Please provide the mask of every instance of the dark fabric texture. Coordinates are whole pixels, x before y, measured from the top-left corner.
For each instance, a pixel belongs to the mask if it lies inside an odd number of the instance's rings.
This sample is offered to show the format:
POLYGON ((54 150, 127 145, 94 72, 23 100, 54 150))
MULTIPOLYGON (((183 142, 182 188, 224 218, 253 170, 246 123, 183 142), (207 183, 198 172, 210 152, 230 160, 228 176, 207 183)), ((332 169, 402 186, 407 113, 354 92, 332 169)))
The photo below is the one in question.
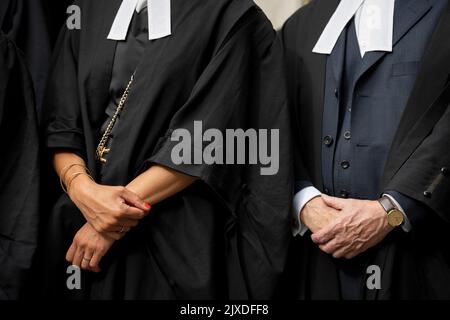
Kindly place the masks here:
POLYGON ((40 111, 46 84, 51 54, 51 46, 47 21, 42 1, 40 0, 2 0, 0 3, 0 28, 8 37, 14 41, 20 50, 24 52, 24 56, 32 78, 35 90, 36 102, 36 108, 40 111))
POLYGON ((101 275, 84 275, 85 289, 74 294, 65 288, 66 278, 64 257, 75 233, 84 222, 81 214, 67 196, 62 195, 54 206, 50 217, 46 246, 51 255, 42 255, 47 275, 43 277, 47 296, 76 298, 119 299, 154 299, 271 298, 283 271, 289 241, 290 210, 293 188, 291 167, 289 118, 285 96, 277 87, 282 81, 280 49, 272 47, 275 34, 268 20, 252 2, 244 0, 172 1, 172 36, 147 43, 141 60, 137 66, 136 79, 116 130, 106 166, 99 171, 94 156, 110 95, 111 77, 117 42, 106 39, 121 0, 109 1, 78 1, 83 13, 83 28, 78 31, 64 31, 59 40, 45 105, 46 143, 49 153, 56 149, 72 150, 85 158, 97 182, 112 185, 125 185, 141 172, 153 164, 160 164, 199 178, 198 182, 179 194, 153 207, 152 214, 113 248, 105 258, 101 275), (261 176, 259 166, 229 165, 175 165, 171 159, 171 151, 176 143, 171 140, 172 133, 179 128, 187 129, 193 135, 193 123, 196 119, 203 122, 203 131, 209 128, 224 129, 251 128, 280 129, 280 169, 276 176, 261 176))
POLYGON ((17 299, 23 295, 25 285, 29 277, 31 265, 37 245, 39 214, 39 182, 38 135, 36 113, 34 101, 33 87, 24 58, 15 45, 0 30, 0 144, 2 148, 0 156, 0 299, 17 299))
POLYGON ((60 0, 56 1, 52 0, 39 0, 42 4, 47 22, 49 33, 49 37, 52 49, 56 43, 61 27, 65 24, 67 16, 67 11, 68 7, 74 3, 74 0, 60 0))
MULTIPOLYGON (((427 209, 427 218, 407 234, 400 229, 393 232, 377 246, 364 253, 367 265, 378 265, 382 271, 382 290, 369 290, 362 280, 362 299, 444 299, 450 297, 449 286, 442 285, 450 280, 450 259, 448 246, 450 242, 448 198, 449 192, 449 179, 444 169, 448 168, 449 122, 448 116, 450 99, 445 89, 450 76, 450 46, 447 40, 450 30, 450 4, 445 2, 444 13, 434 16, 435 9, 444 3, 439 0, 422 1, 410 0, 404 6, 394 32, 394 54, 378 52, 368 54, 359 73, 358 89, 354 99, 368 100, 383 86, 390 90, 395 88, 395 84, 384 81, 377 83, 373 81, 374 75, 385 70, 390 71, 393 81, 401 82, 398 77, 414 77, 412 87, 395 89, 399 91, 411 90, 398 123, 378 183, 377 192, 365 193, 366 197, 389 191, 399 192, 427 209), (415 52, 407 49, 408 41, 414 42, 414 50, 420 49, 420 42, 416 43, 419 35, 420 25, 433 15, 437 26, 426 43, 422 56, 412 61, 392 60, 398 50, 406 56, 415 52)), ((327 69, 327 56, 312 53, 313 48, 340 1, 316 0, 300 10, 288 21, 280 35, 284 44, 290 103, 296 114, 295 126, 297 148, 302 157, 296 159, 297 181, 308 181, 325 193, 334 186, 324 185, 326 181, 322 171, 324 140, 323 124, 325 96, 336 99, 334 90, 326 89, 327 69)), ((288 292, 291 298, 316 299, 340 299, 342 290, 338 274, 338 265, 342 263, 323 253, 307 237, 295 239, 292 246, 286 275, 288 292)), ((372 118, 377 116, 381 100, 369 107, 368 113, 360 113, 367 121, 356 122, 352 118, 352 125, 367 139, 359 143, 368 146, 377 144, 371 136, 374 131, 372 118)), ((372 158, 377 152, 375 147, 367 156, 372 158)), ((363 165, 360 160, 354 160, 355 166, 363 165)), ((361 179, 361 175, 355 174, 352 179, 361 179)), ((340 64, 332 64, 334 70, 338 69, 340 64)), ((352 117, 360 111, 352 109, 352 117)), ((393 97, 402 97, 394 92, 393 97)))

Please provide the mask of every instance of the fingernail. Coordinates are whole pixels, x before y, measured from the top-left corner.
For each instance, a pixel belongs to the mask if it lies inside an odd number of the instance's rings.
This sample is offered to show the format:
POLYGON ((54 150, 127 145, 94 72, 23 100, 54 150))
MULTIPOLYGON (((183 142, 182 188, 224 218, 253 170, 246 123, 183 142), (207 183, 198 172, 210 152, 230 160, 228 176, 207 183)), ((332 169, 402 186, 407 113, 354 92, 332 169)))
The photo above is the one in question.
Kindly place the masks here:
POLYGON ((148 209, 151 209, 151 205, 149 203, 145 203, 145 207, 148 209))

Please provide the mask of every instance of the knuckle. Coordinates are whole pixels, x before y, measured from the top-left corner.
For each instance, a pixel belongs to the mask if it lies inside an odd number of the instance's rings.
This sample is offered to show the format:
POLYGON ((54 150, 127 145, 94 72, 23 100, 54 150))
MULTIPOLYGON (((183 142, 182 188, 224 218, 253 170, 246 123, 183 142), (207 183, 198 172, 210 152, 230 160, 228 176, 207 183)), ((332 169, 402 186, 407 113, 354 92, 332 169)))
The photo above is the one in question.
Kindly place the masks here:
POLYGON ((76 234, 73 240, 73 244, 76 244, 74 245, 79 246, 80 241, 81 239, 79 235, 77 234, 76 234))
POLYGON ((85 245, 85 243, 82 238, 78 235, 76 235, 73 242, 76 246, 76 247, 81 248, 83 248, 85 245))
POLYGON ((343 222, 340 222, 336 223, 334 230, 339 232, 340 231, 344 229, 344 225, 343 222))
POLYGON ((112 229, 118 224, 114 221, 117 221, 114 219, 110 219, 105 227, 105 230, 103 230, 107 232, 107 231, 112 229))
POLYGON ((108 228, 108 224, 103 222, 99 225, 99 230, 97 231, 102 232, 106 232, 108 228))
POLYGON ((141 218, 140 213, 140 212, 133 210, 132 212, 131 210, 129 217, 127 218, 132 219, 139 219, 141 218))
POLYGON ((95 231, 99 232, 103 231, 102 230, 101 224, 97 222, 98 223, 93 224, 93 227, 95 231))
POLYGON ((129 215, 128 218, 129 219, 133 219, 140 218, 140 212, 133 210, 132 210, 129 215))
POLYGON ((113 226, 117 225, 121 217, 121 213, 118 212, 113 215, 113 216, 108 219, 108 224, 109 226, 113 226))
POLYGON ((331 246, 327 248, 327 252, 330 254, 333 254, 336 250, 335 246, 331 246))
POLYGON ((332 253, 331 248, 326 246, 322 247, 322 249, 325 253, 330 254, 332 253))
MULTIPOLYGON (((113 233, 109 234, 109 237, 115 240, 119 240, 118 238, 118 234, 116 233, 113 233)), ((102 246, 99 250, 99 252, 103 252, 103 248, 104 249, 102 246)))
POLYGON ((145 212, 139 211, 137 214, 138 218, 139 218, 141 219, 145 217, 145 212))
POLYGON ((121 218, 124 214, 125 210, 121 209, 123 208, 120 208, 120 207, 116 209, 112 212, 112 216, 115 221, 116 223, 117 221, 117 220, 121 218))

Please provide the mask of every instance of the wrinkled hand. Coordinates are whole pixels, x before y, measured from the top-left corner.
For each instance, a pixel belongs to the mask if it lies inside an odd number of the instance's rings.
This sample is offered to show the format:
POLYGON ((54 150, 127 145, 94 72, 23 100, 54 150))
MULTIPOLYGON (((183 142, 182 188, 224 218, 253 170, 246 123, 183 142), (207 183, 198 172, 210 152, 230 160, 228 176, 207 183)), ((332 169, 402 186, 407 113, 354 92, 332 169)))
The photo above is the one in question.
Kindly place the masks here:
POLYGON ((301 221, 305 224, 312 233, 316 233, 326 226, 330 224, 336 217, 339 213, 339 211, 333 207, 331 207, 325 203, 322 197, 316 197, 307 203, 302 210, 300 214, 301 221))
POLYGON ((388 223, 387 214, 381 205, 376 201, 371 201, 335 198, 324 195, 322 197, 326 204, 340 211, 339 216, 327 226, 321 230, 312 235, 312 240, 319 246, 321 250, 331 255, 335 258, 343 258, 351 259, 382 241, 393 229, 388 223))
POLYGON ((149 213, 150 205, 146 203, 135 194, 123 187, 115 187, 99 185, 92 181, 87 177, 83 176, 76 179, 70 189, 69 196, 82 213, 90 225, 99 233, 109 233, 118 241, 120 237, 119 232, 127 232, 149 213))
POLYGON ((76 234, 70 247, 66 255, 66 260, 73 265, 80 267, 81 269, 96 272, 100 272, 99 264, 102 258, 109 250, 115 241, 113 238, 99 233, 87 222, 76 234))

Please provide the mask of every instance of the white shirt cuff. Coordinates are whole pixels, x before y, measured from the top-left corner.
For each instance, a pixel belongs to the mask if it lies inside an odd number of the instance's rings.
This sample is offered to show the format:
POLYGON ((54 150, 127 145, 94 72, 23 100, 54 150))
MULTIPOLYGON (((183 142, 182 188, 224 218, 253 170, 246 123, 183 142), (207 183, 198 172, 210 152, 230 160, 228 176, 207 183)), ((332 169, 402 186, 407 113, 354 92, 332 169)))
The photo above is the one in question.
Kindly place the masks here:
POLYGON ((412 230, 412 226, 405 212, 401 206, 395 199, 395 198, 388 194, 384 194, 384 196, 388 197, 401 212, 403 213, 404 217, 404 222, 402 226, 403 231, 405 232, 409 232, 412 230))
POLYGON ((307 226, 302 223, 300 218, 300 214, 305 205, 310 201, 315 198, 321 196, 322 193, 316 188, 311 186, 312 187, 306 187, 296 194, 293 200, 293 212, 294 224, 292 228, 292 233, 294 237, 298 235, 303 236, 308 230, 307 226))

